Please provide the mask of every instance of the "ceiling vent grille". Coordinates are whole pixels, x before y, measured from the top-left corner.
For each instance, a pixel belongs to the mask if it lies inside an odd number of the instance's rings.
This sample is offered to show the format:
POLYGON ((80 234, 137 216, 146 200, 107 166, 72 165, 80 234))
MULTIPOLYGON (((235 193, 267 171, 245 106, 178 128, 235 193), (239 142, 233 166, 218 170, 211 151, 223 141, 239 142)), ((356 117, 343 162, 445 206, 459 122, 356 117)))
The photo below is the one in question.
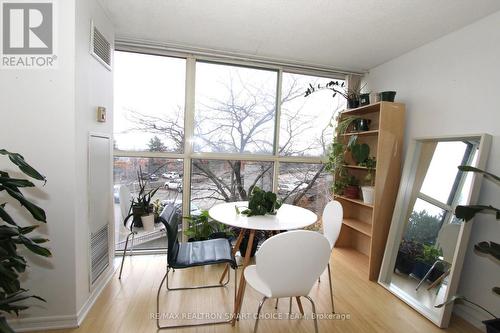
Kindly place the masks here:
POLYGON ((102 64, 109 70, 111 70, 111 63, 112 49, 111 44, 98 29, 94 25, 91 21, 91 40, 90 51, 93 56, 102 64))

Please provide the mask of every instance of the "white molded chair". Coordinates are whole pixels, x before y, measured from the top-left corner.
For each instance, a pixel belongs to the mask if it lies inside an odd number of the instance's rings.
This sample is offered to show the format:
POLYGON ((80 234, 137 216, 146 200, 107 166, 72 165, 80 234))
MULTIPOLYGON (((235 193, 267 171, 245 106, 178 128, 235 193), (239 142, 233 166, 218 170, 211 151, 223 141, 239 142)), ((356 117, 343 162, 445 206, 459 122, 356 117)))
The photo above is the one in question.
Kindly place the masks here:
MULTIPOLYGON (((323 225, 323 234, 329 242, 331 251, 332 251, 339 236, 341 228, 343 217, 343 209, 341 204, 337 201, 330 201, 325 207, 323 211, 322 219, 323 225)), ((332 284, 330 263, 328 262, 327 269, 328 267, 328 274, 329 280, 331 301, 332 307, 332 313, 334 313, 333 287, 332 284)))
POLYGON ((259 304, 254 330, 257 331, 261 309, 265 301, 270 298, 297 297, 306 297, 311 303, 314 316, 315 329, 318 333, 318 327, 315 304, 308 295, 315 282, 323 271, 329 260, 331 252, 328 240, 322 235, 313 231, 297 230, 279 234, 270 238, 263 243, 256 255, 256 265, 248 266, 244 272, 245 279, 252 288, 264 295, 259 304))

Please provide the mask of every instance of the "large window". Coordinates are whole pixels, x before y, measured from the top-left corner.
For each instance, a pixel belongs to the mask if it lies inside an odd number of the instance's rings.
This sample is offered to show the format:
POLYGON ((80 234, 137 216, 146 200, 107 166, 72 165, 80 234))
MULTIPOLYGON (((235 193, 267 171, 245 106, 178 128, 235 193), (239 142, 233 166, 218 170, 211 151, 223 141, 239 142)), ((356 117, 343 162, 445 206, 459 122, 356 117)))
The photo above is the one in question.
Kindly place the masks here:
MULTIPOLYGON (((319 92, 306 98, 304 94, 309 84, 322 85, 337 77, 330 78, 284 72, 279 68, 267 68, 202 61, 192 58, 185 59, 117 51, 115 55, 115 167, 114 172, 117 233, 117 248, 122 248, 127 231, 123 228, 118 194, 121 186, 127 186, 134 195, 137 191, 137 171, 141 169, 140 177, 147 180, 150 188, 160 187, 155 197, 159 203, 175 202, 179 217, 198 214, 219 202, 246 201, 252 186, 258 186, 266 190, 274 190, 284 202, 305 207, 319 213, 329 199, 330 176, 324 170, 323 164, 327 147, 332 140, 333 130, 329 125, 334 114, 345 107, 344 102, 325 91, 319 92)), ((164 233, 134 240, 141 249, 165 247, 164 233)))
POLYGON ((125 52, 115 52, 114 61, 114 127, 115 149, 129 151, 144 151, 173 152, 182 153, 184 146, 183 140, 184 134, 185 71, 186 65, 184 59, 125 52))
POLYGON ((250 153, 271 154, 273 150, 275 116, 276 112, 276 92, 277 72, 237 66, 231 66, 199 62, 196 66, 196 97, 194 151, 203 152, 250 153))
POLYGON ((283 73, 281 99, 281 111, 279 144, 280 155, 289 156, 325 156, 327 147, 331 143, 333 134, 332 117, 336 111, 345 108, 345 99, 338 97, 332 98, 331 90, 320 91, 307 97, 304 96, 304 90, 310 85, 316 86, 319 84, 323 86, 333 79, 287 73, 283 73))

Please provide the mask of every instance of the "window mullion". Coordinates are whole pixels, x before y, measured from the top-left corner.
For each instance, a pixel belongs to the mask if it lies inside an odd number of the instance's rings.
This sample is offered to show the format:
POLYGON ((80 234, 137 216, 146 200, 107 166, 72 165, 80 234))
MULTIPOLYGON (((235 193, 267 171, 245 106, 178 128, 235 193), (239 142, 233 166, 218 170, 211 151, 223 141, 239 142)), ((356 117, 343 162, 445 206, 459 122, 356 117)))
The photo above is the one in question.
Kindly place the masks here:
MULTIPOLYGON (((196 60, 192 57, 188 57, 186 63, 185 105, 184 132, 184 153, 185 157, 183 161, 183 196, 182 207, 183 215, 186 216, 190 214, 191 181, 191 157, 193 150, 194 123, 195 101, 195 88, 196 66, 196 60)), ((182 219, 183 230, 186 230, 187 227, 185 219, 182 219)), ((186 241, 186 237, 183 232, 181 240, 186 241)))

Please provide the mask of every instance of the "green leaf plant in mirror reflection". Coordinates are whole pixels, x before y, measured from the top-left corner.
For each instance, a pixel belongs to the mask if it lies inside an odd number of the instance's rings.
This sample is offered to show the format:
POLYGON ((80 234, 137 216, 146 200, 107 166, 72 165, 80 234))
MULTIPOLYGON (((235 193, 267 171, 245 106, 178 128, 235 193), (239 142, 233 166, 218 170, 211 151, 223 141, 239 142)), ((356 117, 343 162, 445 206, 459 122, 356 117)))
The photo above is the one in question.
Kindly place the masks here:
MULTIPOLYGON (((455 210, 455 216, 459 219, 469 222, 477 213, 493 213, 498 221, 500 218, 500 209, 496 208, 491 205, 458 205, 455 210)), ((496 259, 500 260, 500 245, 493 241, 482 241, 475 245, 474 247, 476 251, 482 254, 489 255, 496 259)), ((461 172, 473 172, 484 175, 485 178, 500 186, 500 177, 480 169, 464 165, 458 167, 461 172)), ((463 296, 455 295, 448 301, 435 306, 436 309, 459 300, 475 305, 496 319, 497 317, 485 308, 471 301, 463 296)), ((497 286, 492 288, 493 293, 500 295, 500 287, 497 286)))
MULTIPOLYGON (((32 294, 27 290, 21 287, 20 280, 20 274, 26 271, 27 264, 26 258, 20 254, 19 246, 23 246, 34 254, 45 257, 51 257, 51 251, 39 244, 49 241, 41 237, 27 235, 38 227, 38 225, 20 226, 6 209, 7 205, 3 196, 0 203, 0 332, 14 332, 9 326, 5 317, 6 313, 19 315, 19 312, 28 308, 26 304, 19 304, 20 301, 33 298, 44 301, 41 297, 32 294)), ((27 179, 11 177, 7 171, 0 170, 0 191, 16 201, 29 212, 33 219, 46 223, 46 212, 23 195, 22 189, 35 187, 34 183, 27 179)), ((7 156, 11 162, 28 177, 45 182, 45 177, 27 163, 20 154, 0 149, 0 155, 7 156)))

